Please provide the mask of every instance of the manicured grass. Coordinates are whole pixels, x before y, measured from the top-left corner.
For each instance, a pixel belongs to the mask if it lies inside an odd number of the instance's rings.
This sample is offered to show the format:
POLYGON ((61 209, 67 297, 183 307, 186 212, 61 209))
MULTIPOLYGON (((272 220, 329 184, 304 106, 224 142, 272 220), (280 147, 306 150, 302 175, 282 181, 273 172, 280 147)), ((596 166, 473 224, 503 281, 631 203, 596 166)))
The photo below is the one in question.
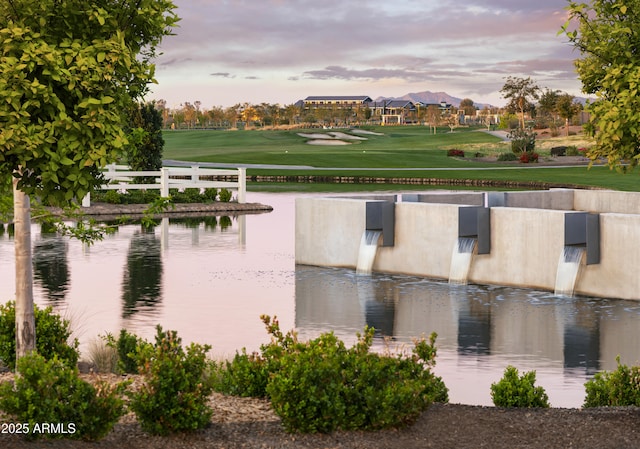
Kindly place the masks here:
MULTIPOLYGON (((535 168, 536 164, 520 165, 508 170, 462 170, 466 168, 496 168, 514 166, 501 163, 485 163, 468 160, 477 153, 488 156, 510 151, 509 145, 498 138, 478 130, 459 129, 452 133, 447 129, 439 129, 436 135, 424 126, 369 128, 384 135, 366 135, 367 140, 339 146, 324 146, 310 145, 298 133, 323 133, 342 130, 310 130, 272 131, 251 130, 243 131, 168 131, 164 133, 165 143, 164 158, 200 162, 207 162, 307 166, 327 169, 311 170, 248 169, 248 175, 299 176, 357 176, 395 178, 479 179, 500 181, 548 183, 598 187, 636 191, 640 190, 640 179, 637 173, 622 175, 605 167, 535 168), (455 148, 465 150, 466 158, 446 157, 446 150, 455 148), (456 170, 418 170, 404 171, 387 170, 394 168, 451 168, 456 170), (336 170, 332 168, 348 168, 351 170, 336 170)), ((553 139, 537 145, 542 158, 549 155, 549 148, 554 145, 553 139)), ((299 185, 301 190, 335 190, 336 186, 305 186, 299 185)), ((557 144, 567 144, 560 137, 557 144)))

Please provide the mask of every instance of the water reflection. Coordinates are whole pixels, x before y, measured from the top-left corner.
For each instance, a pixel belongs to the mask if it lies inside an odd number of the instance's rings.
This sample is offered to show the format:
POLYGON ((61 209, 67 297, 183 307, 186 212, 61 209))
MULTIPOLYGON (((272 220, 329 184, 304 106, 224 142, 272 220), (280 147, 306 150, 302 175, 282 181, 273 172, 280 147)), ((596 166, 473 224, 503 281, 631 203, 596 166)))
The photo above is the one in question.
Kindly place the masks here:
POLYGON ((35 284, 40 286, 46 293, 48 299, 52 301, 64 300, 69 288, 69 280, 70 276, 67 257, 68 249, 68 239, 59 235, 45 227, 41 229, 40 237, 35 241, 33 248, 33 273, 35 284))
MULTIPOLYGON (((144 232, 139 225, 120 226, 116 233, 88 248, 77 242, 40 232, 38 225, 33 227, 37 303, 75 317, 74 328, 81 328, 81 346, 101 333, 117 333, 122 326, 150 340, 156 324, 178 331, 184 340, 213 344, 213 356, 228 356, 244 346, 253 351, 270 340, 259 318, 260 314, 277 315, 284 330, 295 326, 303 339, 331 329, 348 343, 367 325, 375 327, 378 337, 390 337, 392 345, 405 345, 418 336, 438 332, 436 370, 451 390, 451 402, 490 405, 490 384, 498 380, 509 363, 523 370, 536 370, 539 383, 548 391, 553 407, 580 407, 584 398, 584 382, 594 371, 615 369, 617 354, 625 364, 637 364, 640 351, 640 302, 585 298, 561 298, 547 292, 493 286, 457 285, 411 276, 377 274, 357 277, 355 270, 294 266, 294 195, 253 194, 253 201, 275 206, 272 213, 241 216, 166 220, 152 231, 144 232)), ((0 303, 14 298, 14 243, 9 233, 0 234, 0 303)), ((383 338, 376 338, 376 346, 382 348, 383 338)))
POLYGON ((143 227, 132 236, 127 254, 127 259, 124 271, 122 284, 123 318, 126 318, 141 310, 145 310, 147 314, 152 313, 161 301, 162 293, 162 277, 163 267, 161 253, 161 241, 156 236, 153 229, 143 227))
MULTIPOLYGON (((584 391, 581 384, 592 374, 603 369, 614 370, 616 356, 621 355, 623 363, 636 364, 640 350, 639 331, 630 329, 640 324, 640 304, 630 301, 610 301, 605 299, 557 297, 548 292, 495 286, 457 285, 409 276, 374 274, 368 278, 356 276, 353 270, 299 266, 296 270, 296 326, 302 335, 313 338, 321 329, 329 329, 348 339, 366 325, 375 327, 378 334, 389 337, 398 342, 409 342, 415 337, 436 332, 438 336, 439 359, 444 359, 443 374, 454 377, 461 366, 468 371, 464 383, 471 377, 486 375, 487 370, 495 373, 492 381, 496 381, 507 363, 538 370, 542 377, 553 376, 546 386, 556 393, 556 407, 561 400, 574 401, 571 406, 580 406, 584 391), (570 393, 562 392, 567 388, 573 389, 570 393)), ((478 396, 477 403, 489 403, 488 398, 478 396)), ((486 384, 486 397, 490 388, 486 384)))
MULTIPOLYGON (((409 342, 413 337, 437 332, 439 347, 455 349, 460 355, 472 357, 500 354, 525 354, 563 362, 565 368, 579 368, 591 373, 601 369, 600 360, 607 356, 615 358, 615 354, 603 354, 600 346, 602 318, 594 312, 594 299, 554 297, 547 292, 492 286, 465 285, 453 286, 443 282, 413 277, 375 274, 368 278, 356 277, 351 270, 298 266, 296 272, 296 327, 303 333, 312 335, 319 329, 328 327, 344 334, 354 333, 362 329, 364 325, 375 327, 378 334, 409 342)), ((630 341, 618 349, 628 354, 635 354, 640 348, 636 341, 630 341)), ((620 316, 615 319, 637 322, 640 318, 637 312, 629 317, 620 316)))

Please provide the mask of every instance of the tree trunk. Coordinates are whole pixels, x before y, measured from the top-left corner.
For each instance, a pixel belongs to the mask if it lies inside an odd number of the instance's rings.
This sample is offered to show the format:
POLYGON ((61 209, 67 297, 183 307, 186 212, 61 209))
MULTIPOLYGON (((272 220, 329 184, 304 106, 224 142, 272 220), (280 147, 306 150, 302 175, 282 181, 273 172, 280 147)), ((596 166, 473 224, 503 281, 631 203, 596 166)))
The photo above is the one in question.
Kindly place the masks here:
POLYGON ((16 279, 16 359, 19 359, 35 349, 35 326, 32 268, 31 229, 30 202, 29 197, 17 188, 17 178, 13 178, 14 204, 14 217, 15 235, 14 239, 16 279))

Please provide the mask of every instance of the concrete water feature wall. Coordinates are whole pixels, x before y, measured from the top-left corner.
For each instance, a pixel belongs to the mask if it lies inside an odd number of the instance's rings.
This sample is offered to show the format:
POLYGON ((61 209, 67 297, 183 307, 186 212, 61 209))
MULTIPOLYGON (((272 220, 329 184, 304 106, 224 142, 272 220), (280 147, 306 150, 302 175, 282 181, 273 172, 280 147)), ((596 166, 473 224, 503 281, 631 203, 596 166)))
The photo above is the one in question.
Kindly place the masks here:
MULTIPOLYGON (((551 290, 555 288, 560 256, 565 246, 564 236, 565 214, 580 211, 599 213, 599 262, 587 265, 582 259, 574 293, 591 296, 640 300, 640 193, 555 189, 547 191, 519 192, 454 192, 417 194, 403 194, 395 206, 395 236, 393 246, 378 248, 372 270, 377 272, 402 273, 436 278, 449 279, 453 249, 458 241, 459 207, 490 205, 490 250, 488 254, 474 254, 468 274, 468 283, 507 285, 551 290)), ((370 199, 363 196, 356 198, 297 198, 296 206, 295 260, 299 264, 356 268, 360 242, 365 226, 366 203, 370 199)), ((385 197, 376 197, 375 201, 384 201, 385 197)), ((392 201, 395 197, 385 198, 392 201)))

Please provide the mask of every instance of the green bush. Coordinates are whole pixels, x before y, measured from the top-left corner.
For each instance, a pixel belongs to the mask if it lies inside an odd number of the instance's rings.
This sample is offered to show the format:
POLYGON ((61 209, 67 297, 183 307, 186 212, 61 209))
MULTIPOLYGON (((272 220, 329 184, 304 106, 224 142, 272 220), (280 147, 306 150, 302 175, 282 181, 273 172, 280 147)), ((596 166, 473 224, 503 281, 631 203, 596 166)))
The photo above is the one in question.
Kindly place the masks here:
POLYGON ((576 146, 567 146, 566 151, 566 155, 569 156, 581 156, 583 155, 576 146))
MULTIPOLYGON (((77 339, 71 340, 70 322, 54 313, 51 307, 41 309, 36 304, 34 308, 36 335, 36 349, 38 353, 48 360, 55 357, 71 366, 76 366, 79 355, 77 339)), ((15 301, 10 301, 0 307, 0 359, 9 369, 14 370, 16 357, 15 338, 15 301)))
POLYGON ((118 359, 118 370, 122 373, 133 374, 137 374, 139 371, 137 354, 143 346, 151 344, 133 334, 129 333, 126 329, 121 329, 119 336, 116 340, 112 334, 107 334, 104 338, 108 346, 115 349, 117 351, 118 359))
POLYGON ((185 350, 181 344, 181 340, 175 331, 164 332, 158 325, 155 345, 143 345, 138 354, 141 374, 145 376, 145 382, 137 392, 130 393, 130 408, 134 411, 143 430, 152 434, 165 435, 170 433, 195 430, 203 428, 209 424, 212 412, 208 404, 208 397, 212 390, 213 383, 211 377, 214 365, 205 356, 211 346, 191 343, 185 350))
POLYGON ((218 196, 220 202, 228 202, 231 200, 232 196, 232 192, 225 188, 220 189, 218 196))
POLYGON ((279 415, 287 432, 329 432, 340 429, 377 429, 401 426, 413 422, 422 411, 434 401, 448 401, 448 392, 441 379, 433 374, 430 369, 435 363, 435 333, 428 344, 424 341, 416 344, 412 356, 383 356, 369 352, 373 340, 374 330, 370 328, 365 330, 365 335, 358 335, 358 342, 350 349, 332 333, 326 333, 315 339, 305 343, 295 343, 283 353, 279 360, 278 369, 271 374, 266 388, 275 412, 279 415))
POLYGON ((604 371, 596 373, 594 378, 585 383, 586 397, 583 407, 618 406, 640 406, 640 367, 636 366, 631 367, 621 364, 618 356, 616 370, 611 372, 604 371))
POLYGON ((0 383, 0 408, 19 422, 29 438, 65 438, 95 440, 103 438, 112 428, 125 411, 124 402, 121 397, 127 383, 120 383, 113 387, 104 381, 94 386, 79 378, 77 368, 68 366, 55 357, 48 361, 40 355, 33 353, 21 358, 18 362, 19 375, 15 380, 15 385, 11 382, 0 383))
POLYGON ((518 159, 518 157, 513 153, 502 153, 498 156, 497 161, 501 162, 510 161, 517 161, 518 159))
POLYGON ((272 338, 270 343, 261 345, 260 353, 247 354, 245 347, 230 361, 223 362, 219 370, 215 387, 216 391, 226 394, 247 397, 258 397, 263 398, 268 396, 266 388, 271 375, 279 370, 281 357, 286 353, 294 350, 299 343, 295 331, 282 332, 276 317, 272 318, 262 314, 261 319, 272 338))
POLYGON ((512 131, 508 134, 508 138, 511 140, 511 149, 514 154, 519 155, 524 152, 533 152, 535 149, 535 145, 536 133, 533 131, 519 128, 512 131))
POLYGON ((215 382, 214 389, 219 392, 230 395, 245 397, 266 397, 266 388, 269 377, 269 371, 266 360, 259 353, 254 352, 249 355, 244 347, 240 353, 237 352, 232 360, 224 362, 219 368, 217 378, 215 382))
POLYGON ((494 405, 498 407, 534 407, 549 408, 548 397, 543 387, 535 387, 536 374, 535 370, 524 373, 520 377, 517 368, 508 365, 505 370, 503 378, 499 382, 491 384, 491 395, 494 405))
POLYGON ((215 188, 206 188, 204 191, 204 196, 207 201, 214 202, 216 199, 218 195, 218 190, 215 188))

